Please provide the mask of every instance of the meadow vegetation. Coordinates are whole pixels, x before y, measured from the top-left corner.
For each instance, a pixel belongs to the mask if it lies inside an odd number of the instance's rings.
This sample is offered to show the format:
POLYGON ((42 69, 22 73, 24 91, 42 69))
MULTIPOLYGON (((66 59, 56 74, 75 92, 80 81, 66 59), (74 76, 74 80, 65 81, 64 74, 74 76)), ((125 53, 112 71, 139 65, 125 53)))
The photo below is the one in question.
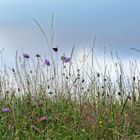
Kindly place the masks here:
POLYGON ((90 51, 91 53, 84 56, 80 67, 76 64, 74 57, 74 46, 69 56, 59 54, 59 48, 50 47, 49 50, 51 53, 50 59, 44 57, 39 54, 32 56, 26 52, 21 55, 16 52, 15 62, 15 66, 8 70, 1 67, 0 76, 0 139, 3 140, 78 140, 140 140, 140 81, 137 63, 130 64, 131 71, 129 77, 126 76, 123 70, 123 66, 121 61, 118 56, 117 62, 114 62, 112 56, 113 68, 115 71, 116 78, 114 79, 107 69, 107 65, 106 64, 103 71, 96 71, 95 63, 99 65, 94 53, 94 44, 90 51), (90 54, 90 66, 88 63, 89 59, 88 58, 90 54))

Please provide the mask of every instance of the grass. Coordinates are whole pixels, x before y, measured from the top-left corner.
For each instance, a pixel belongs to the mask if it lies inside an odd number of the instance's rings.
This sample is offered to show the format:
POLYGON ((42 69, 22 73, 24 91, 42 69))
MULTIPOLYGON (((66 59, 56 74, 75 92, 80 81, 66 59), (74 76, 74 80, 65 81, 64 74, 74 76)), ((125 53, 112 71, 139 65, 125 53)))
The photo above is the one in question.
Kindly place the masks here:
POLYGON ((57 63, 52 64, 52 66, 48 66, 42 63, 42 58, 38 54, 35 61, 33 61, 31 66, 30 58, 25 58, 21 59, 16 53, 16 67, 11 69, 12 73, 10 77, 8 76, 7 72, 2 72, 0 79, 1 98, 0 103, 1 112, 0 117, 0 139, 21 139, 19 140, 26 139, 33 140, 37 139, 56 140, 106 140, 132 140, 140 140, 140 103, 138 81, 135 76, 132 78, 130 86, 130 92, 126 89, 124 75, 120 73, 114 85, 109 76, 92 71, 93 74, 89 77, 88 73, 85 77, 85 72, 81 69, 75 70, 71 61, 67 63, 62 61, 61 69, 62 73, 58 75, 58 69, 56 70, 57 63), (2 111, 3 108, 10 108, 9 112, 2 111))
MULTIPOLYGON (((65 55, 60 57, 58 52, 55 52, 50 46, 51 57, 50 66, 47 58, 46 65, 44 62, 45 59, 38 53, 34 58, 24 54, 23 58, 17 52, 15 60, 16 60, 15 66, 8 71, 2 67, 0 77, 0 107, 1 111, 0 116, 0 139, 3 140, 74 140, 140 140, 140 86, 139 71, 137 63, 130 65, 130 73, 129 77, 126 77, 123 64, 118 55, 116 63, 112 55, 113 68, 115 72, 116 80, 109 72, 113 69, 108 70, 108 67, 105 63, 105 56, 104 59, 104 67, 103 71, 99 68, 100 72, 95 69, 100 66, 94 53, 94 44, 90 54, 84 55, 82 63, 79 68, 76 60, 74 58, 74 46, 66 62, 65 60, 65 55), (91 64, 87 63, 90 59, 91 64), (8 111, 3 110, 8 108, 8 111)), ((44 36, 46 37, 40 25, 35 21, 43 33, 44 36)))

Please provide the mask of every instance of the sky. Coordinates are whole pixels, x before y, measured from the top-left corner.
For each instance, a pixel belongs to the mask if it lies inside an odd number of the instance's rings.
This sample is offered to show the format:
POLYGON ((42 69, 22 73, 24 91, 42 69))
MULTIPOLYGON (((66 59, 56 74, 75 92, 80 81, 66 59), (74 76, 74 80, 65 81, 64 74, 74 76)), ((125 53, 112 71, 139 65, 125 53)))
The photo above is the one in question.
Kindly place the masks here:
POLYGON ((44 29, 49 39, 51 35, 51 23, 52 15, 54 15, 54 28, 55 32, 54 37, 54 47, 58 45, 60 52, 64 52, 69 56, 73 45, 75 45, 75 49, 79 57, 82 55, 78 53, 85 48, 87 51, 92 45, 93 40, 96 35, 96 39, 95 48, 98 56, 102 57, 105 47, 109 54, 111 50, 112 51, 117 51, 123 59, 139 58, 139 53, 130 49, 131 46, 140 50, 140 27, 140 0, 116 0, 118 1, 110 0, 47 0, 1 0, 0 3, 0 50, 4 49, 4 59, 7 63, 11 64, 14 62, 16 49, 17 50, 30 53, 32 55, 39 53, 47 57, 48 53, 48 48, 44 38, 38 27, 33 20, 34 17, 44 29))

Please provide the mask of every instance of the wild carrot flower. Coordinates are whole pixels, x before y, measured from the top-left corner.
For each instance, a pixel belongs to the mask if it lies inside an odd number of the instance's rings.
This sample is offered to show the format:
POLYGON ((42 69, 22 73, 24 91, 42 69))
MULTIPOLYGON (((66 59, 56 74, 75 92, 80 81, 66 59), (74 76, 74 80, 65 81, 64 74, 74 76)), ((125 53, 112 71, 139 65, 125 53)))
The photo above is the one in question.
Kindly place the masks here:
POLYGON ((3 107, 2 112, 6 112, 5 113, 12 111, 8 108, 4 108, 3 107))
POLYGON ((29 54, 24 53, 23 56, 23 57, 28 59, 29 58, 30 58, 29 54))
POLYGON ((50 61, 47 59, 45 59, 44 63, 49 66, 50 66, 50 61))

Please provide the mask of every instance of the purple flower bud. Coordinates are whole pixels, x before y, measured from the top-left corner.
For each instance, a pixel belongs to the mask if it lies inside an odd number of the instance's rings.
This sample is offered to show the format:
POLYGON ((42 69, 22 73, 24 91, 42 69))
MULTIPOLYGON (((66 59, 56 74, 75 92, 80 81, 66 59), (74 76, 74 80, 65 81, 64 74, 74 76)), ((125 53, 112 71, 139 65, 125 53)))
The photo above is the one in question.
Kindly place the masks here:
POLYGON ((58 52, 58 48, 56 47, 57 48, 52 48, 54 52, 58 52))
POLYGON ((4 108, 3 107, 2 112, 7 112, 5 113, 12 111, 8 108, 4 108))
POLYGON ((29 58, 30 58, 29 54, 24 53, 23 56, 23 57, 28 59, 29 58))
POLYGON ((65 59, 65 63, 67 63, 71 61, 71 59, 72 58, 68 57, 66 58, 65 59))
POLYGON ((48 59, 45 59, 44 63, 49 66, 50 66, 50 63, 48 59))

